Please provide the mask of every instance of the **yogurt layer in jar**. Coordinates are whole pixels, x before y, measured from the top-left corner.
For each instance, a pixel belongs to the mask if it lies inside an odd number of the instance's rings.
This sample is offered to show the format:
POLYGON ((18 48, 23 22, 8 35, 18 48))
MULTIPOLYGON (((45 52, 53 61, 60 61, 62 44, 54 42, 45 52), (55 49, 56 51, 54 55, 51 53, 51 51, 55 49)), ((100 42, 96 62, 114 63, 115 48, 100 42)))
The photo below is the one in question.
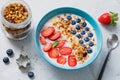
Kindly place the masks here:
POLYGON ((2 28, 6 36, 11 39, 16 40, 21 40, 27 37, 30 32, 32 27, 31 24, 32 13, 31 10, 27 4, 27 3, 22 0, 12 0, 8 1, 2 8, 1 13, 1 20, 3 25, 2 28))

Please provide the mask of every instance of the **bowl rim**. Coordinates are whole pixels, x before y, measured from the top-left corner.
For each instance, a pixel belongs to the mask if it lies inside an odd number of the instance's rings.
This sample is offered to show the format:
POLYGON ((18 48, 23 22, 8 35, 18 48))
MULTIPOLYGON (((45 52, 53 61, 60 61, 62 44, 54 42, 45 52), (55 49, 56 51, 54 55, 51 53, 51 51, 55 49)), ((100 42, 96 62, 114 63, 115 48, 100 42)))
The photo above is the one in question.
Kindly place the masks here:
MULTIPOLYGON (((60 69, 67 70, 75 70, 82 69, 93 63, 97 58, 100 53, 102 49, 103 39, 101 29, 100 29, 98 24, 96 20, 90 15, 86 12, 78 8, 70 7, 59 7, 61 8, 57 8, 52 10, 48 12, 46 12, 48 13, 44 15, 39 21, 39 22, 36 27, 34 34, 34 39, 35 45, 39 54, 40 54, 41 57, 42 55, 42 57, 45 61, 53 66, 54 66, 60 69), (96 24, 98 29, 99 29, 100 33, 98 34, 101 36, 99 36, 101 40, 100 39, 101 43, 98 45, 100 45, 99 49, 97 51, 96 57, 95 55, 92 59, 91 57, 92 61, 91 59, 90 62, 87 63, 83 66, 72 68, 74 67, 70 68, 64 68, 56 65, 47 60, 44 56, 43 58, 43 56, 42 52, 43 53, 41 49, 40 51, 37 41, 37 36, 36 38, 37 34, 37 31, 39 24, 43 19, 43 18, 51 13, 57 11, 55 10, 60 10, 61 9, 73 9, 84 13, 90 17, 95 23, 96 24)), ((55 14, 55 16, 56 16, 56 15, 55 14)), ((89 22, 89 21, 88 20, 88 22, 89 22)))

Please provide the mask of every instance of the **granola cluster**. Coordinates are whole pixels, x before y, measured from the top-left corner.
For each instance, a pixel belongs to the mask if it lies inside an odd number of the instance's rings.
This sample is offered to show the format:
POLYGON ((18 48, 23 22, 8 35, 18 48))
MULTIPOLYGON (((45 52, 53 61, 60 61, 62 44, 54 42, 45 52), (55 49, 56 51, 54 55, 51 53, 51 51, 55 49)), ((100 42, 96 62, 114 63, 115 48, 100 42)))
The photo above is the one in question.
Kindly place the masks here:
POLYGON ((28 11, 25 6, 20 3, 12 3, 7 6, 5 8, 3 12, 4 18, 11 23, 16 23, 14 24, 20 23, 27 19, 28 15, 28 11))
MULTIPOLYGON (((66 39, 70 45, 73 50, 72 56, 73 54, 76 58, 78 62, 83 63, 89 58, 89 56, 87 52, 87 48, 86 47, 88 46, 84 47, 79 43, 79 40, 75 35, 71 34, 71 30, 76 30, 74 26, 73 25, 69 25, 71 24, 71 20, 65 20, 67 19, 63 18, 66 17, 66 14, 63 15, 65 16, 63 17, 60 16, 56 17, 58 18, 54 20, 56 21, 53 23, 54 27, 55 27, 61 31, 62 35, 62 37, 66 39)), ((81 23, 78 24, 81 26, 82 26, 82 24, 85 20, 84 21, 83 17, 81 23)), ((77 32, 81 32, 82 28, 81 30, 77 30, 77 32)), ((78 17, 74 16, 74 20, 75 19, 78 17)), ((83 38, 83 37, 84 36, 80 37, 83 38)))

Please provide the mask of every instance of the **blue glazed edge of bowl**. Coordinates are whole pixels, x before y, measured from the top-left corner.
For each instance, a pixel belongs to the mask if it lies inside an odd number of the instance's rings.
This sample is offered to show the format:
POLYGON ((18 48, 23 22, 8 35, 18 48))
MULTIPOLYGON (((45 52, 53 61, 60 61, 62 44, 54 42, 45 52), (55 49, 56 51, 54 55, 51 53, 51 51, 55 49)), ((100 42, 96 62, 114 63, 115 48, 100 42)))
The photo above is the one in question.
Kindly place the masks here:
POLYGON ((74 70, 81 69, 86 67, 95 61, 101 51, 102 47, 102 41, 103 43, 102 39, 103 41, 102 36, 102 34, 100 29, 97 23, 90 15, 83 11, 79 9, 70 7, 61 7, 63 8, 58 8, 53 10, 49 12, 44 16, 42 18, 39 22, 35 30, 34 38, 36 47, 39 53, 43 58, 43 59, 49 63, 50 64, 58 68, 66 70, 74 70), (51 63, 50 61, 46 60, 46 58, 44 56, 42 51, 40 50, 39 39, 38 39, 40 34, 40 30, 43 28, 40 26, 44 26, 45 23, 50 19, 55 16, 60 14, 64 14, 65 13, 71 13, 82 17, 86 19, 84 20, 87 20, 93 27, 94 25, 94 29, 97 29, 95 31, 96 35, 99 35, 99 37, 97 37, 97 44, 99 41, 99 45, 97 47, 98 49, 96 53, 93 54, 95 54, 93 58, 92 57, 89 61, 88 60, 86 64, 81 65, 81 67, 77 68, 72 67, 74 68, 62 68, 58 66, 51 63))

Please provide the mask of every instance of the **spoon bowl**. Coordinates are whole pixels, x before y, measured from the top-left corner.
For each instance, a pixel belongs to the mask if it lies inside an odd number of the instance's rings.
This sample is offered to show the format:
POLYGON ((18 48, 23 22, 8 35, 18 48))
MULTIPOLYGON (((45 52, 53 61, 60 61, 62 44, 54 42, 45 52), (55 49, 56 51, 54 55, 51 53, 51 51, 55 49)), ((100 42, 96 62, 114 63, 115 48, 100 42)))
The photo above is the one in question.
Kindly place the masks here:
POLYGON ((118 40, 118 36, 115 34, 113 34, 109 36, 107 40, 107 46, 109 50, 111 50, 115 49, 118 45, 119 41, 118 40))

